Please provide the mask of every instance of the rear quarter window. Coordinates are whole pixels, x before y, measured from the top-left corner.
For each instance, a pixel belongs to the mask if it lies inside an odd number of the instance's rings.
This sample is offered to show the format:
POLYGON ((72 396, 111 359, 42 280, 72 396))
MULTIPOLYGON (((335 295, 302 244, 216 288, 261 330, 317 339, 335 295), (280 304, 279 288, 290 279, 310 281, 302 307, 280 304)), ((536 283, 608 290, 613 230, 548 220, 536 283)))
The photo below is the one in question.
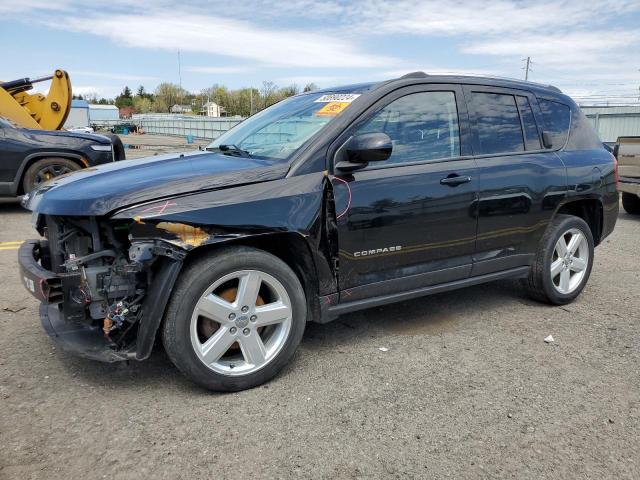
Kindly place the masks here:
POLYGON ((542 115, 542 119, 544 123, 544 129, 549 133, 553 144, 553 148, 560 148, 566 144, 571 120, 571 112, 569 107, 558 102, 543 99, 538 100, 542 115))
POLYGON ((602 148, 602 143, 592 124, 577 106, 573 107, 571 115, 571 125, 569 137, 569 140, 566 147, 567 150, 573 150, 596 149, 602 148))

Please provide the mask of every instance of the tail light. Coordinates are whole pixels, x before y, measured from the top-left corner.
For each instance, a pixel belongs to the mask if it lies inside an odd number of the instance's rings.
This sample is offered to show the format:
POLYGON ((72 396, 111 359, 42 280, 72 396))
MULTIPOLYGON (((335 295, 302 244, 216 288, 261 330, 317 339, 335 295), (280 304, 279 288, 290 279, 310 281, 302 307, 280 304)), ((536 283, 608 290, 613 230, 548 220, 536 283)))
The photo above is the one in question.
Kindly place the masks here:
POLYGON ((615 186, 616 190, 619 190, 619 176, 618 161, 616 157, 612 154, 612 156, 614 163, 614 176, 615 186))

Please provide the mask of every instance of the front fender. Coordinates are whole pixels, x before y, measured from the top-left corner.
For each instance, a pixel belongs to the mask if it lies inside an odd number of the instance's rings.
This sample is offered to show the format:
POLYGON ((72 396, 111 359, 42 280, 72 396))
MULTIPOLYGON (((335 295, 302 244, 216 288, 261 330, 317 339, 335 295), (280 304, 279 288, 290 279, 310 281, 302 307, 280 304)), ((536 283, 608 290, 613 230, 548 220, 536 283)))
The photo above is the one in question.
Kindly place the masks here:
POLYGON ((28 154, 23 160, 18 168, 11 187, 11 194, 17 194, 21 189, 21 182, 24 174, 28 167, 40 159, 49 157, 66 158, 75 162, 82 167, 87 167, 88 165, 87 160, 80 153, 64 151, 57 150, 59 151, 39 151, 28 154))
POLYGON ((168 197, 135 205, 115 212, 110 218, 117 220, 122 219, 132 219, 158 222, 163 221, 217 228, 221 230, 234 229, 248 229, 254 232, 261 229, 292 230, 308 230, 318 216, 326 177, 321 173, 311 174, 221 189, 168 197))
POLYGON ((311 255, 322 294, 335 288, 332 260, 322 247, 322 242, 326 240, 326 228, 324 204, 327 183, 325 175, 320 172, 261 183, 174 197, 134 206, 120 211, 111 216, 112 222, 130 221, 129 230, 131 241, 161 240, 183 249, 187 252, 210 245, 250 240, 259 247, 261 239, 286 234, 302 239, 311 255))

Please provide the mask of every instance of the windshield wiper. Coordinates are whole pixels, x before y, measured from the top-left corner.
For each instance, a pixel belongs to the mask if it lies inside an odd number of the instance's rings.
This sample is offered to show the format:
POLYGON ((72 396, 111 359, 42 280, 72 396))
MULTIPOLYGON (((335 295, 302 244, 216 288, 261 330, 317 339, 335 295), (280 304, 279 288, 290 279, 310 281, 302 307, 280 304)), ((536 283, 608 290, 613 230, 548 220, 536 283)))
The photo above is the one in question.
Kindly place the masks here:
POLYGON ((246 158, 250 158, 251 154, 248 151, 241 149, 235 145, 231 144, 220 144, 217 148, 225 154, 234 155, 240 156, 246 158))

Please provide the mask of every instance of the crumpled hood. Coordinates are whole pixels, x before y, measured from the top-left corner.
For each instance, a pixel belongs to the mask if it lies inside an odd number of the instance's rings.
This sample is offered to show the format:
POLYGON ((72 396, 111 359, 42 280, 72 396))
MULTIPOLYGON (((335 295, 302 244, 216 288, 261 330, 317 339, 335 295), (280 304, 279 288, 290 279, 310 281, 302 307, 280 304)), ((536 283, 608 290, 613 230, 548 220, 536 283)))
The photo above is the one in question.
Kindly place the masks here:
POLYGON ((122 161, 85 169, 56 178, 40 187, 24 198, 23 205, 30 210, 43 214, 56 215, 91 216, 104 215, 122 208, 141 203, 182 194, 231 186, 285 178, 289 164, 262 160, 224 155, 216 153, 197 151, 178 155, 174 154, 122 161))

